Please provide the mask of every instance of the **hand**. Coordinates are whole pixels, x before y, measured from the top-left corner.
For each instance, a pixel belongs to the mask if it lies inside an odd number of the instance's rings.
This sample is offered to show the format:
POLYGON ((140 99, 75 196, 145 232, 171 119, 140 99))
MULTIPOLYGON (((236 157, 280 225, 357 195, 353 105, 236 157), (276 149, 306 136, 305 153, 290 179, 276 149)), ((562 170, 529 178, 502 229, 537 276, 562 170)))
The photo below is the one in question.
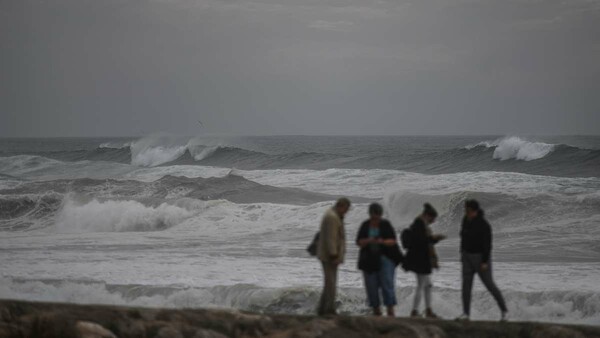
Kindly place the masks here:
POLYGON ((437 234, 436 237, 437 240, 439 241, 443 240, 447 238, 448 237, 442 234, 437 234))
POLYGON ((481 271, 487 271, 489 267, 490 266, 486 263, 482 263, 480 267, 481 271))
POLYGON ((341 260, 337 258, 333 260, 332 263, 337 266, 338 265, 342 264, 341 263, 341 260))

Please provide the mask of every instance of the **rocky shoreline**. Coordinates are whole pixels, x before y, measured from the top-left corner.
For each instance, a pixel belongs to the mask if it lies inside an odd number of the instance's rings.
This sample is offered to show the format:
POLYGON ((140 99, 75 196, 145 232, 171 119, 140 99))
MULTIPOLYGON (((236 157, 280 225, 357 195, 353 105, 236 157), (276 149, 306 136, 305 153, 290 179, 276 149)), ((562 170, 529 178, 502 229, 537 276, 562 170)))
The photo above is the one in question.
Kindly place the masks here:
POLYGON ((292 337, 306 338, 311 337, 385 337, 428 338, 461 337, 484 338, 517 337, 521 338, 600 337, 600 327, 543 323, 511 322, 507 323, 489 322, 476 322, 460 323, 452 321, 398 318, 383 318, 359 316, 339 316, 327 318, 304 316, 258 314, 235 311, 207 309, 162 309, 93 305, 62 304, 5 300, 0 302, 0 338, 9 337, 56 337, 69 338, 73 337, 92 338, 131 337, 174 337, 212 338, 235 337, 275 337, 279 338, 292 337))

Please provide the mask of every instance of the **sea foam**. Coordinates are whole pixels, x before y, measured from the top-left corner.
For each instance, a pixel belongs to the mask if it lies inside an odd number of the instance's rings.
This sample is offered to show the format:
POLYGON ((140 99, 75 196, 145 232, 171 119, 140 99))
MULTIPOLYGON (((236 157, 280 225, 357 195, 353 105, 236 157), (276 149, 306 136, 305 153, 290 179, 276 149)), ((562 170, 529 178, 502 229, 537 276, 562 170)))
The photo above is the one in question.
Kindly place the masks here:
POLYGON ((500 141, 493 154, 493 158, 503 160, 514 159, 528 161, 540 159, 551 153, 554 149, 556 145, 539 142, 530 142, 517 137, 508 137, 500 141))
POLYGON ((527 161, 536 160, 543 158, 555 150, 556 145, 539 142, 532 142, 516 136, 510 136, 491 141, 484 141, 476 144, 468 145, 465 148, 469 150, 479 147, 494 148, 493 158, 502 161, 512 159, 527 161))
POLYGON ((128 200, 124 201, 116 200, 101 201, 94 199, 86 203, 79 203, 71 198, 66 198, 56 220, 56 230, 63 233, 68 232, 91 232, 136 231, 153 231, 168 228, 178 224, 195 214, 195 212, 179 206, 163 203, 155 207, 151 206, 146 206, 139 202, 128 200))

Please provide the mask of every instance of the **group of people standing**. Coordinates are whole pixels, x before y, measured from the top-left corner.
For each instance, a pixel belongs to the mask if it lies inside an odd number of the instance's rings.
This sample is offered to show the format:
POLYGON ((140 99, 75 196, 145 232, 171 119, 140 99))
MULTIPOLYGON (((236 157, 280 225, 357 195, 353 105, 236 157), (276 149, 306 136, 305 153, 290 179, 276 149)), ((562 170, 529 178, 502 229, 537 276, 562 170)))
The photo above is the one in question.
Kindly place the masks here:
MULTIPOLYGON (((383 217, 383 207, 375 202, 368 208, 369 218, 361 224, 356 237, 356 243, 359 247, 358 268, 362 271, 369 305, 377 317, 382 315, 381 307, 382 299, 388 316, 395 316, 394 310, 397 303, 395 289, 396 269, 399 265, 406 271, 414 272, 416 279, 416 288, 411 317, 440 318, 432 311, 431 293, 432 289, 431 274, 433 270, 439 268, 438 257, 434 245, 447 237, 433 232, 431 226, 439 215, 434 207, 427 203, 422 212, 407 229, 402 230, 400 239, 391 223, 383 217), (422 314, 419 309, 422 297, 425 301, 425 310, 422 314), (407 252, 403 255, 398 239, 407 252)), ((462 267, 462 292, 463 314, 456 320, 469 320, 472 287, 474 275, 478 274, 485 287, 491 292, 501 310, 501 321, 506 320, 507 309, 503 296, 493 281, 491 260, 492 236, 491 227, 484 217, 484 213, 476 200, 466 200, 465 205, 465 212, 460 231, 461 242, 460 247, 462 267)), ((346 247, 344 216, 350 210, 351 202, 346 198, 340 198, 332 208, 327 210, 322 220, 319 233, 314 242, 314 253, 322 263, 324 274, 324 287, 318 307, 318 315, 328 315, 337 314, 335 305, 338 267, 344 262, 346 247)))

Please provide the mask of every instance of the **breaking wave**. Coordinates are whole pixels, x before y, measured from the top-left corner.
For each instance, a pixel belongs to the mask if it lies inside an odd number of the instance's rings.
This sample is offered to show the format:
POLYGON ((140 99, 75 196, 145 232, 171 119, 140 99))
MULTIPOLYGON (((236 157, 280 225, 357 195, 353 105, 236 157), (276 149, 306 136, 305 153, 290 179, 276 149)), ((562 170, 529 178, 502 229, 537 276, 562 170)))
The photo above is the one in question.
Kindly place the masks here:
POLYGON ((296 147, 278 146, 245 145, 244 141, 228 143, 222 140, 178 138, 166 135, 153 135, 130 142, 105 142, 93 149, 54 151, 0 158, 0 173, 19 176, 14 170, 14 165, 20 164, 32 169, 22 168, 24 172, 30 172, 36 164, 41 170, 41 162, 57 161, 82 162, 86 161, 116 163, 148 168, 160 166, 193 165, 250 170, 265 169, 312 169, 321 170, 335 168, 344 169, 389 169, 431 174, 483 171, 517 172, 540 175, 570 177, 600 177, 600 149, 587 149, 567 145, 532 141, 516 136, 506 137, 464 146, 458 145, 445 148, 415 149, 395 147, 393 143, 387 143, 386 147, 357 143, 362 148, 354 150, 351 144, 342 148, 322 149, 296 147))
POLYGON ((194 139, 182 143, 174 144, 157 137, 144 138, 133 143, 131 147, 131 164, 150 167, 161 165, 191 164, 252 170, 261 169, 318 169, 341 168, 406 170, 433 174, 468 171, 507 171, 556 176, 599 176, 600 150, 594 149, 583 149, 562 144, 553 144, 529 141, 519 137, 511 136, 454 149, 433 150, 428 153, 382 153, 378 151, 370 153, 325 153, 304 151, 284 153, 268 153, 225 144, 205 145, 194 139), (572 162, 577 162, 579 166, 573 166, 572 162))
MULTIPOLYGON (((25 182, 13 188, 0 190, 0 231, 28 231, 43 228, 55 224, 58 232, 110 232, 133 231, 154 231, 168 229, 198 215, 206 210, 207 206, 204 202, 226 200, 236 204, 276 203, 280 205, 309 205, 321 202, 335 200, 335 196, 292 188, 266 186, 231 174, 223 177, 197 178, 177 177, 168 175, 154 181, 146 182, 132 180, 92 179, 57 180, 37 182, 25 182)), ((368 201, 357 197, 355 201, 368 201)))
POLYGON ((174 226, 195 215, 199 211, 180 206, 163 203, 155 207, 151 206, 146 206, 139 202, 130 200, 122 201, 111 200, 101 201, 94 199, 88 202, 80 203, 72 199, 68 198, 63 204, 57 218, 55 227, 58 232, 65 233, 94 232, 153 231, 160 230, 174 226))
POLYGON ((491 141, 486 141, 473 145, 469 145, 464 148, 469 149, 473 149, 479 147, 494 148, 493 159, 506 160, 513 159, 527 161, 537 160, 543 158, 555 150, 556 146, 557 145, 540 142, 531 142, 515 136, 507 137, 490 142, 491 141))
POLYGON ((168 136, 157 135, 157 136, 146 137, 132 143, 130 147, 131 155, 131 164, 139 166, 154 166, 173 161, 183 155, 186 151, 187 145, 177 144, 177 141, 168 136))

